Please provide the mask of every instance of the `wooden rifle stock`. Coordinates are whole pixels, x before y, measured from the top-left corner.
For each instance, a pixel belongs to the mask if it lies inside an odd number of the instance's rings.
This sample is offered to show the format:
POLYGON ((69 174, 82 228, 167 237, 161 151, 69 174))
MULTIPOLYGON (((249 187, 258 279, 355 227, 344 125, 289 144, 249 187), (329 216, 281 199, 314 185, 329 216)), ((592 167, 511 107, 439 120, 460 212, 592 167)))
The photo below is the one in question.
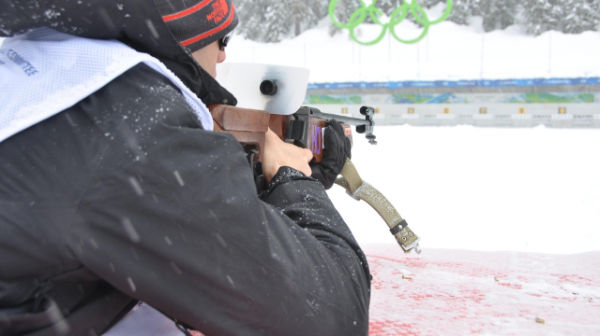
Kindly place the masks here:
MULTIPOLYGON (((323 157, 323 134, 322 130, 327 126, 327 120, 322 118, 312 117, 307 118, 308 122, 307 126, 303 122, 298 125, 294 126, 293 122, 300 120, 294 115, 281 115, 271 114, 266 111, 236 107, 227 105, 211 105, 209 109, 212 115, 214 122, 214 130, 231 133, 248 151, 255 149, 258 153, 255 157, 255 161, 261 161, 265 140, 265 135, 269 128, 280 138, 285 142, 292 143, 312 150, 315 162, 321 162, 323 157)), ((347 131, 350 130, 348 126, 347 131)))

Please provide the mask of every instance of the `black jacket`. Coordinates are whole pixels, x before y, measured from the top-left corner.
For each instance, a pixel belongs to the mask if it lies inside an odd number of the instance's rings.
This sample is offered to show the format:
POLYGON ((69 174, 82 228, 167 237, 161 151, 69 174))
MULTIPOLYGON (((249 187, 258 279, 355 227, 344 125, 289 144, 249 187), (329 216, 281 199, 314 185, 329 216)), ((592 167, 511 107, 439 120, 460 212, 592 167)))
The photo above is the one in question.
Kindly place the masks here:
MULTIPOLYGON (((281 168, 261 200, 256 196, 253 175, 240 144, 228 134, 204 131, 189 106, 169 80, 143 65, 138 65, 80 103, 0 143, 0 335, 99 335, 121 317, 138 299, 146 302, 173 318, 209 335, 367 335, 370 277, 366 260, 348 228, 331 203, 320 183, 290 168, 281 168)), ((183 54, 157 55, 172 69, 195 68, 184 80, 207 104, 234 99, 190 59, 179 63, 172 61, 187 53, 175 46, 183 54)), ((8 29, 9 15, 0 15, 0 31, 13 34, 17 31, 8 29)), ((28 12, 23 9, 10 14, 17 16, 28 12)), ((153 18, 160 33, 160 22, 153 18)), ((63 18, 69 17, 66 5, 63 18)), ((77 2, 64 0, 68 6, 77 2)))

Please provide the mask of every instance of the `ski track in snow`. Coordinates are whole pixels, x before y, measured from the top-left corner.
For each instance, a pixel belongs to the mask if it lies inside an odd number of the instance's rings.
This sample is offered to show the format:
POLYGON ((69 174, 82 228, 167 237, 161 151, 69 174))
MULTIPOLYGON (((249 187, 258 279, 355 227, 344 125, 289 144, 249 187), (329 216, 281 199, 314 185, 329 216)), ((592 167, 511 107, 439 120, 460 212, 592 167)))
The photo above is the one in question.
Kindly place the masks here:
POLYGON ((370 336, 399 335, 415 336, 444 335, 600 335, 600 251, 569 255, 560 255, 514 252, 491 252, 439 249, 425 249, 421 255, 411 254, 405 255, 397 245, 368 244, 363 247, 368 257, 373 277, 370 313, 370 336), (544 320, 544 324, 537 322, 536 318, 544 320))

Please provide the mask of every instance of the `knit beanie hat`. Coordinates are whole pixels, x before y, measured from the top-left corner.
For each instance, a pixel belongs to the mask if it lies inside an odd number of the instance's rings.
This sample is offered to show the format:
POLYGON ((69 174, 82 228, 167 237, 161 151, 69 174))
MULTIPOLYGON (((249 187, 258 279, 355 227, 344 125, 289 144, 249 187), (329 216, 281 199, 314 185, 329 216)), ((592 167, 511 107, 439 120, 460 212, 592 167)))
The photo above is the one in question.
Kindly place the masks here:
POLYGON ((175 38, 179 43, 190 51, 194 52, 206 46, 228 34, 236 27, 239 21, 234 9, 234 5, 232 0, 155 0, 155 3, 164 21, 175 38))

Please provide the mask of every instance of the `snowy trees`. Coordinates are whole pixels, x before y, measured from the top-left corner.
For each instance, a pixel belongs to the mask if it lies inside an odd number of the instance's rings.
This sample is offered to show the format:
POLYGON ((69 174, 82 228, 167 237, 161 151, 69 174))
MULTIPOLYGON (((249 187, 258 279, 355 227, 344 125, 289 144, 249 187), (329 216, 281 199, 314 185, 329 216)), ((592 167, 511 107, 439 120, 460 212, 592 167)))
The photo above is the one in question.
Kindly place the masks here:
MULTIPOLYGON (((600 0, 454 0, 453 10, 448 20, 460 24, 466 24, 471 16, 481 16, 483 20, 483 27, 485 31, 492 31, 498 29, 503 29, 514 24, 521 24, 527 27, 528 32, 537 35, 550 30, 555 30, 567 33, 578 33, 591 30, 600 30, 600 0)), ((435 5, 446 0, 418 0, 419 4, 427 9, 435 5)))
MULTIPOLYGON (((492 31, 498 29, 503 29, 513 24, 521 24, 527 27, 528 32, 537 35, 550 30, 555 30, 567 33, 579 33, 590 30, 599 30, 600 20, 600 0, 476 0, 454 0, 453 11, 448 20, 461 24, 466 24, 469 17, 474 16, 481 16, 483 20, 483 27, 485 31, 492 31)), ((445 2, 445 0, 417 0, 426 8, 430 8, 440 2, 445 2)))
MULTIPOLYGON (((483 27, 486 32, 502 29, 514 24, 525 25, 529 33, 537 35, 549 30, 555 30, 567 33, 579 33, 590 30, 600 30, 600 0, 453 0, 453 10, 447 20, 460 24, 467 24, 472 16, 481 16, 483 20, 483 27)), ((247 38, 263 42, 276 42, 286 38, 297 36, 305 30, 314 27, 319 21, 328 16, 328 8, 331 0, 235 0, 241 23, 237 31, 247 38)), ((361 5, 360 0, 338 0, 334 15, 340 23, 347 23, 350 17, 361 5)), ((405 1, 414 0, 375 0, 375 6, 388 16, 405 1)), ((445 2, 448 0, 415 0, 424 8, 429 8, 445 2)), ((331 24, 330 34, 341 31, 331 24)), ((371 4, 371 0, 362 0, 367 6, 371 4)), ((414 21, 410 14, 408 19, 414 21)))
MULTIPOLYGON (((481 16, 483 19, 483 27, 485 31, 492 31, 498 29, 503 29, 515 23, 515 18, 518 13, 517 6, 519 2, 516 0, 454 0, 452 12, 447 20, 460 24, 467 24, 470 17, 475 16, 481 16)), ((430 8, 439 3, 446 3, 446 0, 418 0, 419 4, 425 8, 430 8)))
POLYGON ((537 35, 549 30, 555 30, 567 33, 579 33, 589 30, 597 30, 600 23, 600 0, 523 0, 522 3, 525 21, 529 33, 537 35))
POLYGON ((238 15, 240 19, 240 26, 238 30, 244 37, 261 42, 278 42, 285 38, 293 37, 298 35, 305 30, 314 27, 320 19, 324 18, 327 14, 327 8, 329 1, 325 0, 237 0, 236 4, 238 8, 238 15))
MULTIPOLYGON (((447 20, 460 24, 467 24, 468 18, 474 15, 474 11, 479 0, 453 0, 453 8, 451 13, 447 20)), ((420 0, 423 4, 422 6, 425 8, 430 8, 435 5, 441 2, 447 2, 444 0, 420 0)))
POLYGON ((518 12, 517 7, 520 1, 514 0, 505 0, 501 1, 495 0, 479 0, 475 15, 480 15, 483 19, 483 27, 486 32, 498 29, 504 29, 513 24, 516 23, 516 16, 518 12))
MULTIPOLYGON (((357 0, 339 0, 336 4, 335 8, 333 13, 337 21, 344 24, 348 23, 351 16, 356 10, 360 8, 360 2, 357 0)), ((330 35, 334 35, 336 33, 340 32, 341 30, 331 23, 329 31, 330 35)))

